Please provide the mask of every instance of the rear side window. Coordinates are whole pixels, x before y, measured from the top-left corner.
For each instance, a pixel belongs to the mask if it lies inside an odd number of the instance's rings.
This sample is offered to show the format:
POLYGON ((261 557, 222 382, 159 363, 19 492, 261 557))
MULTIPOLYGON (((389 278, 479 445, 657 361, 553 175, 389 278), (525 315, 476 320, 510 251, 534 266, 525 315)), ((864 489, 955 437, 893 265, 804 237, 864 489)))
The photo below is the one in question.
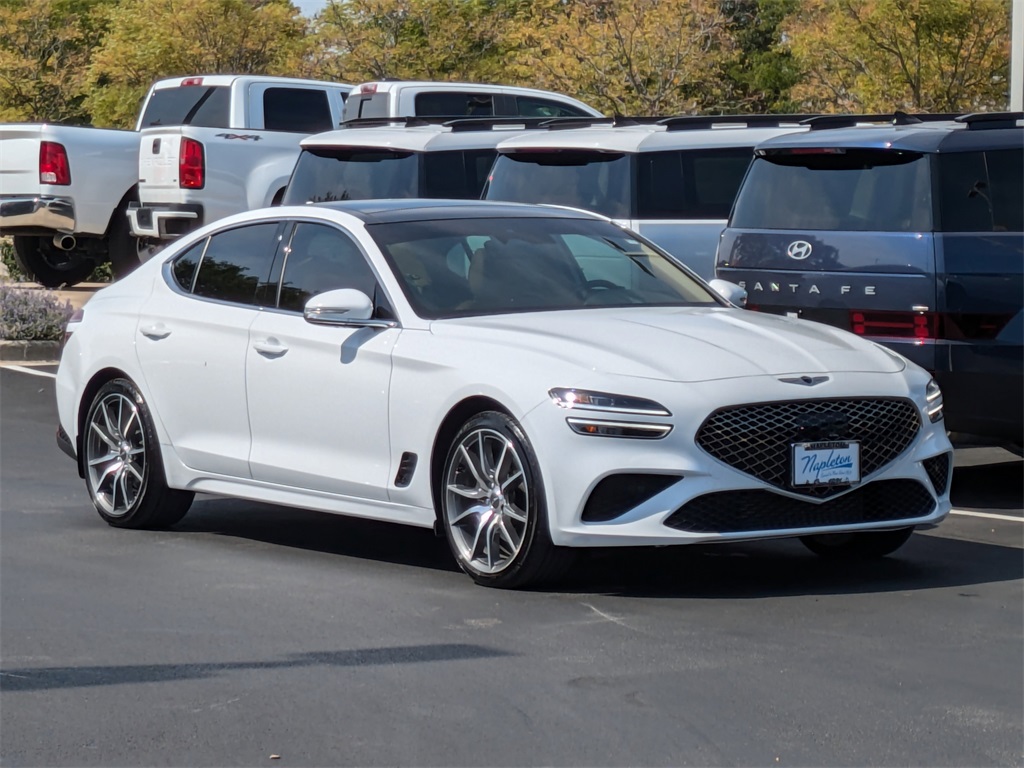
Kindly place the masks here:
POLYGON ((198 296, 249 305, 255 302, 256 289, 259 284, 268 280, 277 245, 276 235, 278 224, 273 222, 237 228, 216 234, 210 238, 196 274, 193 293, 198 296))
POLYGON ((172 273, 177 284, 186 292, 192 291, 196 268, 201 258, 208 239, 204 239, 177 257, 173 263, 172 273))
POLYGON ((418 155, 414 153, 372 149, 324 148, 302 150, 283 199, 285 205, 361 199, 408 198, 416 196, 418 177, 418 155))
POLYGON ((487 93, 471 93, 455 91, 451 92, 428 92, 417 94, 414 100, 414 111, 417 116, 490 116, 495 114, 494 105, 494 95, 487 93))
POLYGON ((638 217, 644 219, 694 220, 701 219, 727 219, 737 192, 753 156, 751 147, 641 153, 638 157, 638 217))
POLYGON ((565 151, 500 153, 492 170, 486 193, 486 199, 528 203, 543 203, 567 206, 593 211, 614 218, 630 218, 631 165, 629 156, 621 153, 565 151))
POLYGON ((816 153, 810 154, 781 152, 755 159, 738 195, 731 227, 750 229, 915 232, 932 230, 932 211, 929 165, 927 158, 917 153, 889 150, 841 150, 841 153, 816 153))
POLYGON ((959 152, 937 155, 939 186, 939 230, 949 232, 1024 232, 1024 186, 1021 175, 1024 164, 1024 150, 992 150, 980 152, 959 152))
POLYGON ((274 87, 265 89, 263 100, 264 114, 264 126, 266 130, 301 133, 314 133, 326 131, 334 128, 326 90, 274 87))
POLYGON ((517 115, 532 117, 561 117, 588 116, 587 112, 559 102, 547 99, 524 96, 517 96, 515 99, 517 115))
POLYGON ((432 198, 475 199, 480 197, 489 171, 496 155, 496 151, 492 149, 442 152, 428 152, 423 154, 422 182, 418 193, 421 197, 432 198))
POLYGON ((148 102, 140 124, 142 128, 157 126, 193 125, 199 127, 228 127, 229 121, 230 89, 226 86, 183 86, 171 88, 155 89, 148 102))

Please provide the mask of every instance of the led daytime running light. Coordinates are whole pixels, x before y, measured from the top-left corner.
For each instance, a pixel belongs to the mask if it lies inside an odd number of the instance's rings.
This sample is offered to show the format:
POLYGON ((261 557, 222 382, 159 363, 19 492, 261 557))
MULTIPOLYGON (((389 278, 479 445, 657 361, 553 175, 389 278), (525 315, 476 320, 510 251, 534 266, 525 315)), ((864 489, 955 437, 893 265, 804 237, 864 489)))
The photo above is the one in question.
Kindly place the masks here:
POLYGON ((671 412, 659 403, 646 399, 609 393, 568 388, 554 388, 549 391, 549 395, 554 403, 560 407, 573 410, 585 410, 612 413, 651 416, 671 416, 671 412))

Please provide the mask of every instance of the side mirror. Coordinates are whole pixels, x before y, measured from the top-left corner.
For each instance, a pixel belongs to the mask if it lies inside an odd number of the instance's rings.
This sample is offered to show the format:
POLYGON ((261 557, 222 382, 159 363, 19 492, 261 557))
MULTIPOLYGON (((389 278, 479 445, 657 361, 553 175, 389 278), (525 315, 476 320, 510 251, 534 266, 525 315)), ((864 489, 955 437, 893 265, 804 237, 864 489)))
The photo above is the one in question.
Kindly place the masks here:
POLYGON ((746 307, 748 298, 747 291, 743 288, 736 284, 726 280, 716 278, 709 282, 710 287, 717 293, 731 303, 739 307, 746 307))
POLYGON ((374 309, 372 300, 363 292, 353 289, 335 289, 313 296, 306 303, 304 309, 304 317, 306 321, 315 324, 342 326, 373 327, 396 327, 397 323, 390 320, 372 319, 374 309))

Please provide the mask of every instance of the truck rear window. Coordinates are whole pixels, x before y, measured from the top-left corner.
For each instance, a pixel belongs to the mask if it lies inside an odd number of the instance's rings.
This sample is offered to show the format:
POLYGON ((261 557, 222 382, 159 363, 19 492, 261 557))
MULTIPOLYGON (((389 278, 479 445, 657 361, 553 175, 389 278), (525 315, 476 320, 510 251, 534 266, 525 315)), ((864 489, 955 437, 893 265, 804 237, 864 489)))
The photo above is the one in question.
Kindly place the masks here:
POLYGON ((738 195, 730 226, 746 229, 915 232, 932 230, 932 201, 928 158, 917 153, 888 150, 850 150, 840 153, 803 153, 777 152, 755 159, 738 195))
POLYGON ((157 89, 151 95, 140 123, 140 127, 192 125, 199 127, 229 127, 230 89, 226 86, 184 86, 178 87, 157 89))
POLYGON ((630 203, 631 177, 629 156, 622 153, 566 151, 526 151, 498 155, 485 194, 485 199, 527 203, 543 203, 573 207, 596 212, 612 218, 630 219, 631 207, 630 203))

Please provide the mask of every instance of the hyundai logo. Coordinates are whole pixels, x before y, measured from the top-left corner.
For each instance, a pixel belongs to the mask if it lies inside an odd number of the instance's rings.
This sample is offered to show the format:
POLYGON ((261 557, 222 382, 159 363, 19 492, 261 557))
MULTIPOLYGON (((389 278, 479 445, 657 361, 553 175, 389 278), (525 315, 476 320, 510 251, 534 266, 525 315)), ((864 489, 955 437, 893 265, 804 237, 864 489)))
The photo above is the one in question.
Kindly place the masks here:
POLYGON ((795 260, 805 260, 812 254, 812 246, 809 242, 802 240, 798 240, 790 243, 786 251, 787 256, 795 260))

